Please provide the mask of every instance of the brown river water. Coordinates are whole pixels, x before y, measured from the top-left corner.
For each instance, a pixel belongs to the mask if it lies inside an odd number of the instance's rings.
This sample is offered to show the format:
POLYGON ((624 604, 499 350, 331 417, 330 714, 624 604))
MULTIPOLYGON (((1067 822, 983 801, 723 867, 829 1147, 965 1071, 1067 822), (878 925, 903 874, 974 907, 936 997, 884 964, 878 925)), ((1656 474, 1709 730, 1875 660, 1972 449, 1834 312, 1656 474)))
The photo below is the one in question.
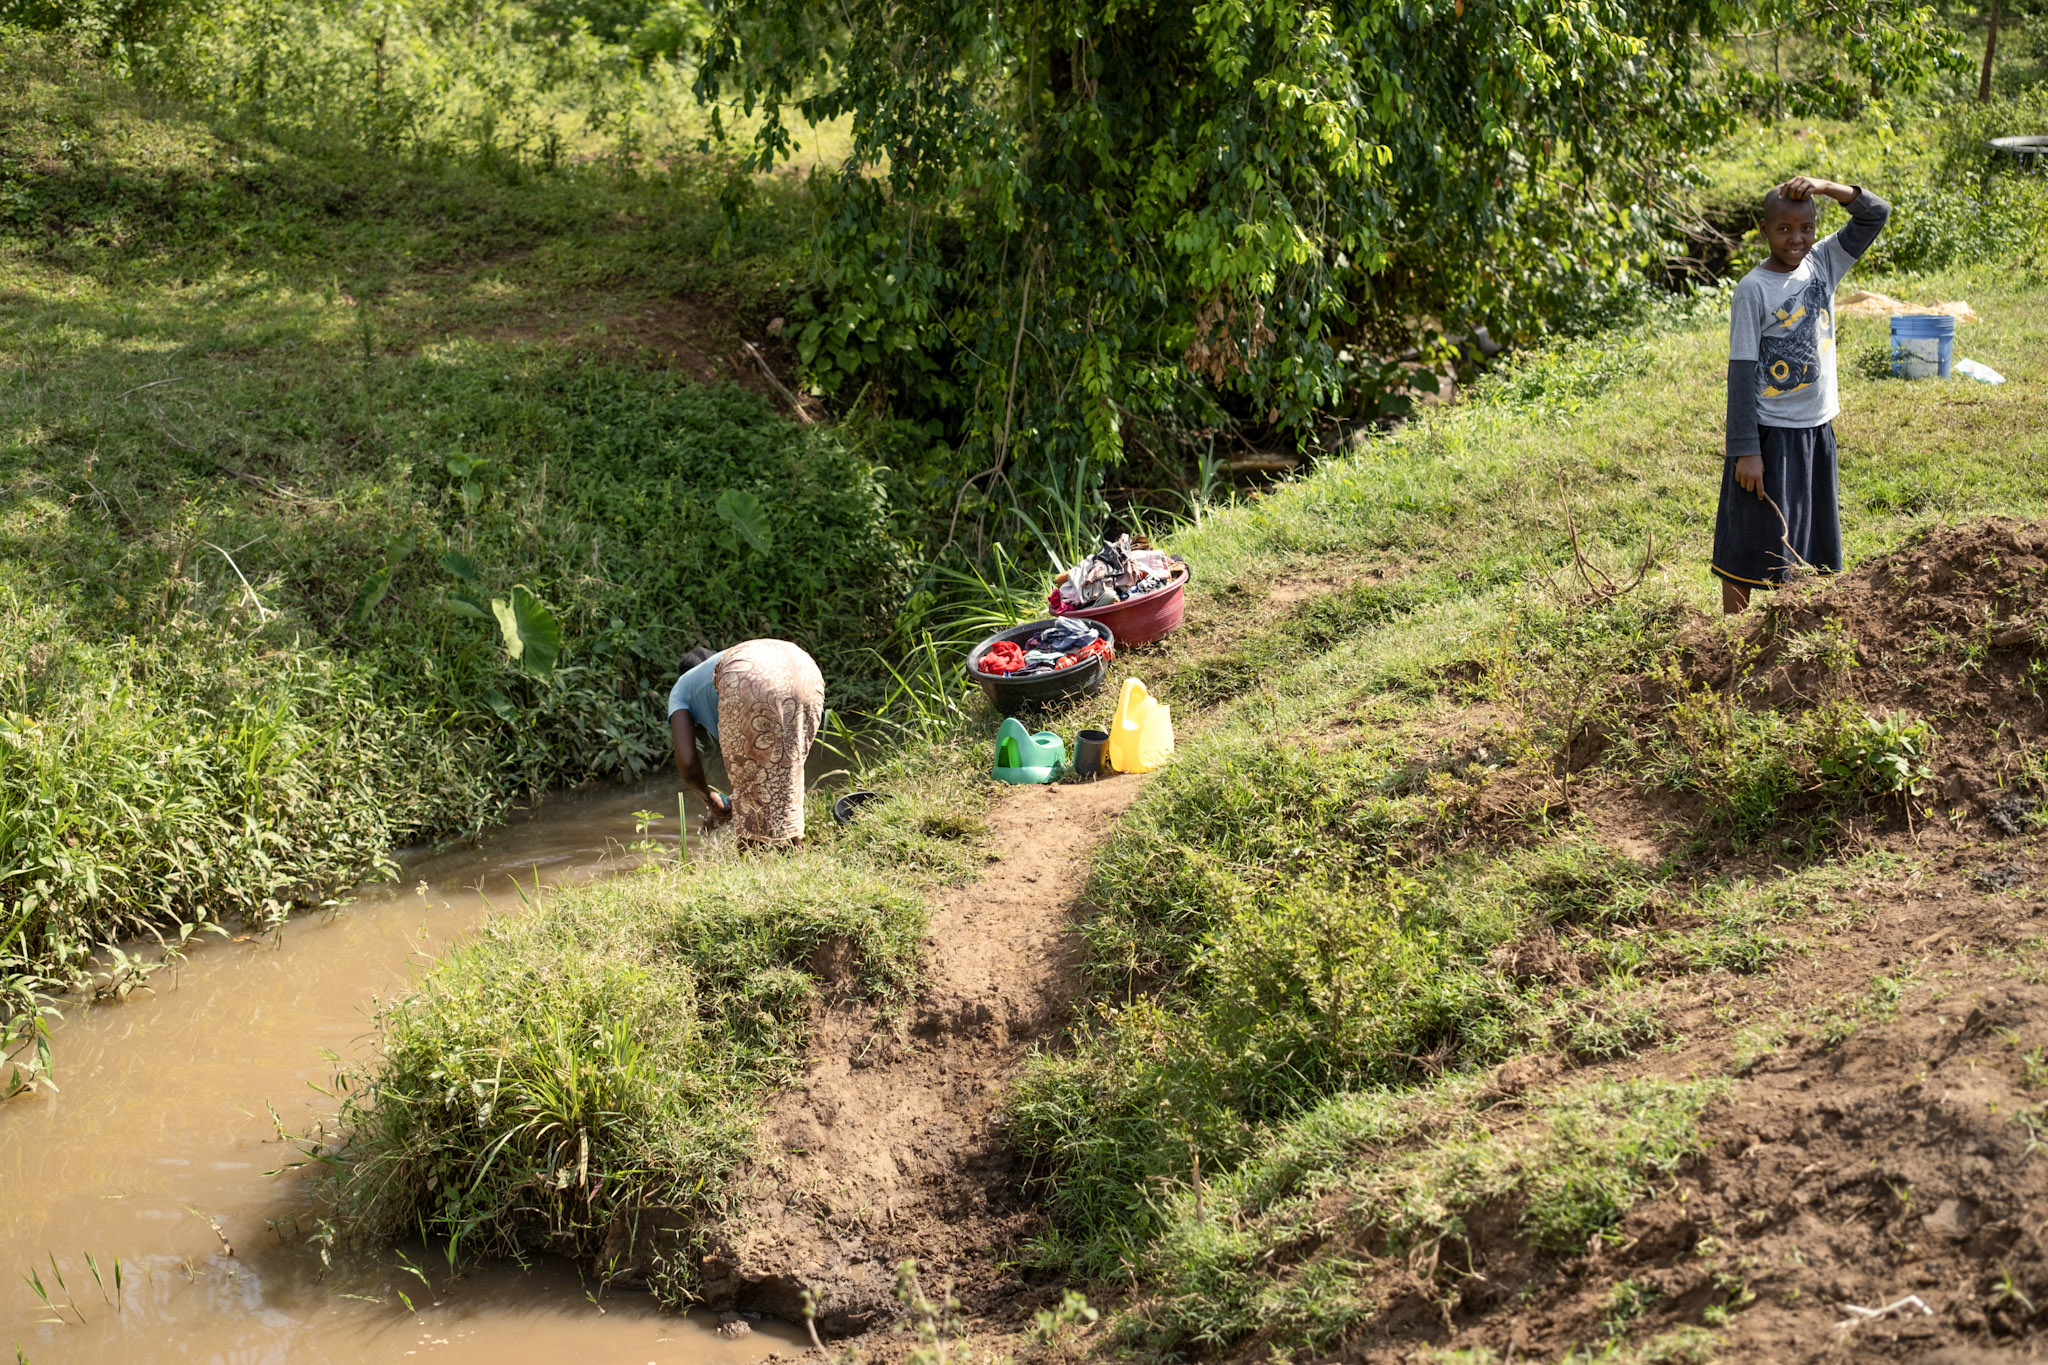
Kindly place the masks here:
POLYGON ((331 1054, 363 1056, 375 1002, 405 990, 411 972, 488 915, 520 913, 521 893, 611 875, 633 864, 634 810, 665 812, 657 829, 673 847, 678 784, 674 780, 552 799, 474 848, 406 858, 397 884, 364 887, 345 908, 298 917, 273 934, 205 944, 127 1001, 73 1011, 54 1028, 58 1090, 0 1103, 0 1358, 39 1365, 110 1362, 219 1362, 223 1365, 425 1362, 752 1365, 774 1352, 793 1355, 801 1331, 768 1322, 736 1341, 712 1334, 712 1318, 663 1312, 648 1295, 586 1283, 564 1262, 489 1266, 458 1277, 423 1249, 376 1259, 338 1257, 330 1270, 296 1233, 309 1230, 307 1189, 299 1171, 271 1175, 300 1154, 279 1132, 308 1133, 333 1115, 331 1054), (47 1308, 28 1278, 34 1272, 56 1309, 47 1308))

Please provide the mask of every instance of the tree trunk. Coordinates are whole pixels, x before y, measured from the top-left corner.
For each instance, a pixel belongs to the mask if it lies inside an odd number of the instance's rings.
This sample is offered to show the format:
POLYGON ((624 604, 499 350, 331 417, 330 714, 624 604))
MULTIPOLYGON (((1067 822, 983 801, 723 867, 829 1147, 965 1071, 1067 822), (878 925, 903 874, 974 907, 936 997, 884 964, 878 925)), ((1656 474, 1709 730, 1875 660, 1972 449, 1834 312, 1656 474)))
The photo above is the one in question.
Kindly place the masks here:
POLYGON ((1991 97, 1993 70, 2001 20, 2002 0, 1992 0, 1986 43, 1980 76, 1977 98, 1980 103, 1988 103, 1991 97))

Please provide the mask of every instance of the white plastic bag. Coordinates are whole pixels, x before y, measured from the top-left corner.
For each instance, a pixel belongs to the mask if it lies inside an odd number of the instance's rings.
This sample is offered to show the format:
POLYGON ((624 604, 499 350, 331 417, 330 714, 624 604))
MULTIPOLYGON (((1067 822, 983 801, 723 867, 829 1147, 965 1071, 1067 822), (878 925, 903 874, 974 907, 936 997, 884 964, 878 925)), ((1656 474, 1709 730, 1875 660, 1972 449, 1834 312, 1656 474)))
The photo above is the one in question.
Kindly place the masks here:
POLYGON ((1954 363, 1952 369, 1954 374, 1965 376, 1977 382, 1989 385, 1996 385, 2005 383, 2005 377, 1987 366, 1970 359, 1960 359, 1954 363))

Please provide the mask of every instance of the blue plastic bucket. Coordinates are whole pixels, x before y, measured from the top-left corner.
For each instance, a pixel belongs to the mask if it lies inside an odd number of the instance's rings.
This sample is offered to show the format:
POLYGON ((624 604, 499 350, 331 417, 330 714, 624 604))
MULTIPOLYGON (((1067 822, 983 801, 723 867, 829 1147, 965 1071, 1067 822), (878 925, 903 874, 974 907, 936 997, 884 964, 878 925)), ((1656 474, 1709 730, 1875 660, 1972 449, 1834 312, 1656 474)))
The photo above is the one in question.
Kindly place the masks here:
POLYGON ((1953 316, 1937 314, 1893 315, 1890 320, 1892 375, 1907 379, 1950 378, 1953 358, 1953 339, 1956 321, 1953 316))

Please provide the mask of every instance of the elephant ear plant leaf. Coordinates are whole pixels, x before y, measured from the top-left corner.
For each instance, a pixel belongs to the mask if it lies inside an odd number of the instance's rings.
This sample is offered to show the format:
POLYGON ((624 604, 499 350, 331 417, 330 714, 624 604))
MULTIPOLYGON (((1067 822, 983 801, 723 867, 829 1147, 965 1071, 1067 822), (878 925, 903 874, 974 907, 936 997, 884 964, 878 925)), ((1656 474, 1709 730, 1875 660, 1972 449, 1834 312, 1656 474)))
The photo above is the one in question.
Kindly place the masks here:
POLYGON ((413 533, 407 533, 386 547, 381 566, 367 577, 360 589, 347 619, 347 625, 351 630, 358 629, 366 623, 371 613, 388 594, 395 570, 416 548, 417 540, 413 533))
POLYGON ((467 586, 466 590, 453 591, 443 596, 438 603, 442 608, 458 616, 485 621, 494 619, 493 613, 479 593, 480 581, 474 566, 467 556, 451 551, 443 556, 440 563, 444 570, 467 586))
POLYGON ((492 612, 477 595, 466 592, 454 592, 443 597, 439 604, 442 608, 457 616, 486 621, 494 619, 492 612))
POLYGON ((772 552, 773 536, 766 509, 756 495, 744 490, 724 490, 714 504, 714 512, 736 535, 740 540, 764 556, 772 552))
POLYGON ((561 627, 553 613, 523 585, 514 585, 510 599, 492 598, 491 609, 499 625, 509 659, 530 676, 545 677, 553 672, 561 650, 561 627))
POLYGON ((362 627, 371 612, 388 593, 392 576, 392 568, 387 565, 370 574, 361 587, 346 621, 351 629, 362 627))

